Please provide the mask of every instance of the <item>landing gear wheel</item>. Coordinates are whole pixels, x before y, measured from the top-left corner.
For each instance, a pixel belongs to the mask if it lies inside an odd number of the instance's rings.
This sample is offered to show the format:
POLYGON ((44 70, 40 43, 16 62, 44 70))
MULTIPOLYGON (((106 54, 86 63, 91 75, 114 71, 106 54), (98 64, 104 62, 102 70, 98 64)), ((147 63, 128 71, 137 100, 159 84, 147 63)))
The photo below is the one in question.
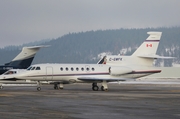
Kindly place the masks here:
POLYGON ((93 86, 92 89, 94 91, 98 91, 99 89, 99 87, 97 86, 93 86))
POLYGON ((92 83, 92 90, 94 91, 98 91, 99 89, 98 85, 96 84, 98 83, 92 83))
POLYGON ((54 89, 57 90, 58 90, 58 86, 54 86, 54 89))
POLYGON ((103 80, 101 88, 102 91, 108 91, 107 81, 103 80))
POLYGON ((101 91, 105 91, 104 86, 101 86, 101 91))
POLYGON ((108 91, 107 87, 105 90, 104 86, 101 86, 101 90, 104 91, 108 91))
POLYGON ((97 83, 92 83, 93 88, 95 86, 97 86, 97 83))
POLYGON ((59 89, 58 84, 54 84, 54 89, 57 90, 59 89))
POLYGON ((37 91, 40 91, 41 89, 41 87, 37 87, 37 91))

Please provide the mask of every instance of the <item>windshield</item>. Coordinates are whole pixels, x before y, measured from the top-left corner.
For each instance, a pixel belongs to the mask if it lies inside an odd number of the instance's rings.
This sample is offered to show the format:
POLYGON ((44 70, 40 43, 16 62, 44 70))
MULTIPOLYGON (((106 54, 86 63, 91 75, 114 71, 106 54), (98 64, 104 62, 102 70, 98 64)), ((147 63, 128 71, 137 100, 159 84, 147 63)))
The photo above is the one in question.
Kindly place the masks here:
POLYGON ((27 68, 27 70, 31 70, 32 66, 31 66, 27 68))
POLYGON ((41 68, 39 66, 35 67, 29 66, 31 67, 27 68, 27 70, 41 70, 41 68))

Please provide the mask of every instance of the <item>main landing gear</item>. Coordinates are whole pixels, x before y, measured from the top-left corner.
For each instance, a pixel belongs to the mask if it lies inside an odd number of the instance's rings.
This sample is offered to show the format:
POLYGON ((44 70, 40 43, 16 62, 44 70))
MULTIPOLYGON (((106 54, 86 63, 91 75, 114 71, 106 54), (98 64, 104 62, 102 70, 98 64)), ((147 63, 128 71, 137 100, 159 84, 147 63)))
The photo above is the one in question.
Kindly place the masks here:
POLYGON ((62 89, 63 89, 63 84, 61 82, 60 84, 56 83, 54 84, 54 88, 55 90, 62 89))
MULTIPOLYGON (((54 83, 54 88, 55 90, 62 89, 63 89, 63 84, 61 83, 54 83)), ((37 81, 37 91, 41 91, 40 82, 41 81, 37 81)))
MULTIPOLYGON (((104 91, 108 91, 107 81, 103 81, 102 83, 101 90, 104 91)), ((92 83, 92 90, 94 91, 98 91, 99 89, 98 85, 96 84, 98 83, 92 83)))
POLYGON ((98 91, 99 89, 98 85, 96 84, 98 83, 92 83, 92 90, 94 91, 98 91))

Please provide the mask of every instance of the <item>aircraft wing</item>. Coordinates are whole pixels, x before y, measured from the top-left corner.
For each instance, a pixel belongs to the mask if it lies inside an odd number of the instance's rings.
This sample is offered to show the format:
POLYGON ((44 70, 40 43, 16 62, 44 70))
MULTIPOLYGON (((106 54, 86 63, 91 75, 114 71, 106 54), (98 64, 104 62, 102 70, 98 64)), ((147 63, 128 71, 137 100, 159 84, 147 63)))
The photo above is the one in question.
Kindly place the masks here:
POLYGON ((87 81, 87 82, 90 81, 96 81, 94 82, 101 81, 105 81, 109 82, 120 81, 135 80, 136 79, 122 78, 104 78, 90 77, 79 77, 78 80, 87 81))
POLYGON ((180 84, 180 82, 174 81, 129 81, 125 82, 110 82, 112 83, 125 84, 136 84, 138 85, 141 84, 139 85, 144 84, 178 84, 176 85, 180 84))
POLYGON ((38 84, 35 82, 28 82, 24 81, 20 80, 22 81, 0 81, 0 84, 38 84))

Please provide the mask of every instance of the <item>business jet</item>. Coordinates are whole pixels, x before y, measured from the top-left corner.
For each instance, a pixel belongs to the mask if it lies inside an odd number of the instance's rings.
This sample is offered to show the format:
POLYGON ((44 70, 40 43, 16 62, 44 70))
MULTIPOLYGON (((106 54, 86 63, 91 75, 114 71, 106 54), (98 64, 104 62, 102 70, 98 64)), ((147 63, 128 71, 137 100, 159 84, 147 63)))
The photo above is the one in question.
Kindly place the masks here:
POLYGON ((1 65, 0 68, 0 74, 2 74, 7 71, 11 69, 24 69, 28 68, 31 64, 33 60, 35 55, 36 55, 37 51, 39 51, 40 48, 45 47, 47 46, 33 46, 31 47, 23 47, 21 52, 11 61, 9 63, 5 63, 5 65, 1 65))
MULTIPOLYGON (((16 75, 18 73, 25 71, 25 69, 29 67, 31 64, 36 54, 40 49, 40 48, 47 47, 49 46, 32 46, 30 47, 23 47, 21 52, 11 61, 10 62, 5 64, 5 65, 0 66, 0 89, 4 88, 3 87, 2 84, 7 84, 18 83, 13 81, 16 81, 13 76, 16 75)), ((20 81, 19 83, 21 83, 20 81)))
POLYGON ((41 89, 40 82, 43 81, 50 81, 54 83, 54 88, 57 89, 63 89, 63 84, 78 83, 92 83, 92 90, 97 91, 99 90, 97 83, 102 83, 101 90, 104 91, 108 90, 108 86, 107 83, 109 82, 120 81, 135 80, 134 79, 161 72, 161 70, 157 68, 152 66, 153 62, 154 59, 159 57, 161 57, 156 55, 156 52, 158 47, 162 32, 148 32, 149 36, 134 53, 130 56, 121 56, 121 58, 115 58, 107 59, 111 62, 110 63, 102 64, 47 64, 39 64, 31 65, 25 72, 18 74, 18 75, 14 77, 19 80, 27 80, 36 81, 37 83, 37 90, 40 91, 41 89))

